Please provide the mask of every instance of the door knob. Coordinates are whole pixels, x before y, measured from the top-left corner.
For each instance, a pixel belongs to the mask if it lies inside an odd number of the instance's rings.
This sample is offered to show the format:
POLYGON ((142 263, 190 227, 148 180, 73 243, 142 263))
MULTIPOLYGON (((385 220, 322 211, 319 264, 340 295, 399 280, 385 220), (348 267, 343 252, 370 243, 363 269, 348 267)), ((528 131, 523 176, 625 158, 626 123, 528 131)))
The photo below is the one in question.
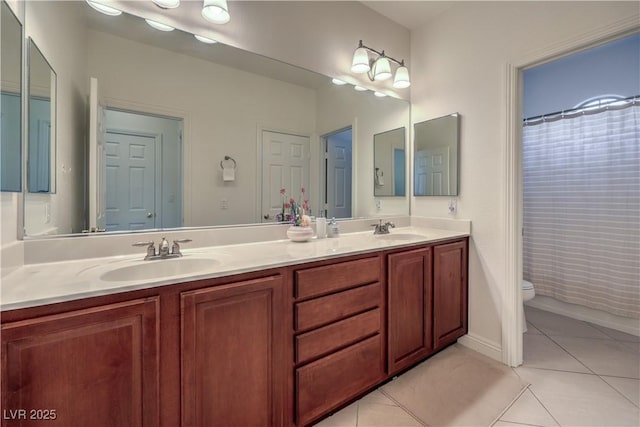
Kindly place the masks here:
POLYGON ((270 218, 270 214, 266 214, 262 216, 264 217, 263 218, 266 220, 268 220, 270 218))
POLYGON ((148 212, 146 216, 148 217, 146 218, 151 218, 153 217, 153 213, 149 212, 148 212))

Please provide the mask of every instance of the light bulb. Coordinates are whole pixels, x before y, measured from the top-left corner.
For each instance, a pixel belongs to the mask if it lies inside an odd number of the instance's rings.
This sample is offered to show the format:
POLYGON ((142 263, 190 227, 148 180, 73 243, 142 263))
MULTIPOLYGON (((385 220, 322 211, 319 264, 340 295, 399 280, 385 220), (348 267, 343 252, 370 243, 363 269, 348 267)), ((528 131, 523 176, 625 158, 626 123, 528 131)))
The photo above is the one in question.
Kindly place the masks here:
POLYGON ((224 24, 230 21, 230 15, 228 11, 228 6, 226 0, 204 0, 203 8, 201 13, 204 18, 209 21, 213 23, 220 24, 224 24))
POLYGON ((365 73, 370 70, 369 59, 367 50, 363 47, 358 47, 354 52, 351 69, 352 72, 357 73, 365 73))
POLYGON ((409 72, 406 66, 402 65, 396 71, 393 86, 395 88, 401 89, 406 88, 410 86, 409 72))
POLYGON ((382 81, 388 79, 392 76, 389 60, 386 57, 382 56, 378 58, 374 64, 374 80, 378 81, 382 81))

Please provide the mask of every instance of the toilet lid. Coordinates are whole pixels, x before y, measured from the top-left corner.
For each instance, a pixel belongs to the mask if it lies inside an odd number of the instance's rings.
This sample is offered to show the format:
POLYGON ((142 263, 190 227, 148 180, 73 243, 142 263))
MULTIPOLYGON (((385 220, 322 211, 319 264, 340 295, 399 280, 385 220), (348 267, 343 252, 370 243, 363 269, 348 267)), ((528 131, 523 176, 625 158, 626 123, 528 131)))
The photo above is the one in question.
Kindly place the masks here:
POLYGON ((523 289, 533 289, 533 284, 530 282, 526 280, 523 280, 522 285, 523 289))

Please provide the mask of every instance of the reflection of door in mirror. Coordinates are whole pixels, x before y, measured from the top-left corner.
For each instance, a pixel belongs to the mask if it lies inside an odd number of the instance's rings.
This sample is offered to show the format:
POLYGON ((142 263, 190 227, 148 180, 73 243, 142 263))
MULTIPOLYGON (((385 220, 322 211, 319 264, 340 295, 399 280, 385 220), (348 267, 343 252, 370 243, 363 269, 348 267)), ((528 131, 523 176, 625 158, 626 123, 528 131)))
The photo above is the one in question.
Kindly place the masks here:
POLYGON ((182 143, 181 139, 183 123, 181 119, 167 118, 132 112, 107 109, 105 117, 106 134, 105 139, 105 210, 107 231, 136 230, 159 228, 172 228, 182 226, 182 194, 181 190, 182 162, 182 143))
POLYGON ((380 133, 374 135, 374 197, 389 196, 404 197, 406 193, 406 166, 405 143, 405 127, 400 128, 380 133))
POLYGON ((353 133, 351 127, 323 136, 325 154, 324 159, 324 179, 322 184, 324 196, 324 215, 328 218, 352 218, 352 147, 353 143, 352 139, 353 133))
POLYGON ((263 130, 262 135, 262 213, 261 222, 275 222, 278 214, 283 212, 283 205, 286 201, 281 193, 282 188, 287 196, 295 199, 297 203, 303 203, 301 192, 302 187, 307 192, 305 198, 309 197, 310 161, 310 137, 263 130))
POLYGON ((31 38, 29 44, 29 98, 28 108, 29 120, 28 135, 27 188, 30 193, 54 193, 56 175, 55 128, 56 106, 55 101, 56 75, 47 60, 31 38))
POLYGON ((414 196, 449 196, 458 194, 458 178, 459 126, 460 117, 458 113, 414 124, 414 196))
POLYGON ((21 98, 22 26, 5 1, 0 3, 1 32, 0 39, 0 94, 1 98, 0 111, 0 191, 20 192, 21 188, 21 98))

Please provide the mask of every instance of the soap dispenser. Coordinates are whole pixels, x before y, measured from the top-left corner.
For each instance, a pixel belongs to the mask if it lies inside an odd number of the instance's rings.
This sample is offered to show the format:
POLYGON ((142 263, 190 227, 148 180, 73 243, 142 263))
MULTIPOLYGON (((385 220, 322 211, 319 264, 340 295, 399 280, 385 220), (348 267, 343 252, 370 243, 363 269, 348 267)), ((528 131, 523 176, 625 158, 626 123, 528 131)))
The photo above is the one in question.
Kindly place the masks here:
POLYGON ((327 231, 327 233, 328 237, 333 238, 339 237, 339 225, 336 221, 335 217, 332 217, 332 218, 328 224, 327 231))
POLYGON ((318 215, 316 218, 316 231, 317 239, 322 239, 326 237, 327 237, 327 223, 322 210, 320 210, 318 215))

